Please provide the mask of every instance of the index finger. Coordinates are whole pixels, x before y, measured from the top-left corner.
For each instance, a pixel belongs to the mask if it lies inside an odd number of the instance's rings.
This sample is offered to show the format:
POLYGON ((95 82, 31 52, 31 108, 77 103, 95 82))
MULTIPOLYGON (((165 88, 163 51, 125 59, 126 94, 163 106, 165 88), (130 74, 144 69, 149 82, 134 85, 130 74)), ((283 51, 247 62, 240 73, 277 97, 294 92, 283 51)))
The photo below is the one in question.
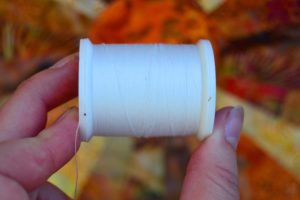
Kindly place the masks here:
POLYGON ((0 174, 15 180, 20 184, 28 191, 35 189, 46 181, 53 173, 59 169, 71 159, 75 153, 75 138, 77 135, 76 151, 80 145, 80 139, 78 134, 76 134, 78 123, 78 114, 77 109, 71 109, 62 116, 51 126, 44 130, 36 137, 6 141, 0 144, 0 174))
POLYGON ((78 54, 74 54, 68 57, 67 57, 60 61, 52 67, 35 75, 21 84, 8 102, 0 109, 0 142, 6 140, 34 136, 40 132, 45 127, 47 116, 47 112, 53 108, 69 100, 77 95, 78 67, 78 54))

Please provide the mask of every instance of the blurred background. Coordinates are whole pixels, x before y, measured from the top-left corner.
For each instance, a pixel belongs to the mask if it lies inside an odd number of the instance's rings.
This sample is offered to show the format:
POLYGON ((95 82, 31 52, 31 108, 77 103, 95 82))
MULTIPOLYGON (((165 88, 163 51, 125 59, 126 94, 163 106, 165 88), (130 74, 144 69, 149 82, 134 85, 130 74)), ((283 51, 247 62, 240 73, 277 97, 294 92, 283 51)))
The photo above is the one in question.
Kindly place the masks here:
MULTIPOLYGON (((0 0, 0 86, 0 106, 8 98, 21 81, 38 72, 47 68, 63 57, 78 50, 79 38, 88 37, 95 43, 195 43, 202 38, 209 39, 213 43, 217 65, 218 92, 217 103, 218 108, 228 105, 242 105, 245 109, 245 124, 238 150, 238 159, 242 199, 300 199, 300 32, 300 0, 262 0, 258 1, 238 0, 45 0, 0 0)), ((169 200, 178 198, 187 163, 191 153, 200 142, 195 137, 138 139, 128 138, 106 138, 98 137, 82 145, 78 155, 79 169, 79 199, 124 199, 169 200)), ((75 176, 75 164, 73 159, 51 177, 50 181, 60 187, 69 195, 73 195, 75 176)), ((49 113, 48 124, 52 123, 56 118, 69 107, 78 104, 76 99, 57 108, 49 113)))

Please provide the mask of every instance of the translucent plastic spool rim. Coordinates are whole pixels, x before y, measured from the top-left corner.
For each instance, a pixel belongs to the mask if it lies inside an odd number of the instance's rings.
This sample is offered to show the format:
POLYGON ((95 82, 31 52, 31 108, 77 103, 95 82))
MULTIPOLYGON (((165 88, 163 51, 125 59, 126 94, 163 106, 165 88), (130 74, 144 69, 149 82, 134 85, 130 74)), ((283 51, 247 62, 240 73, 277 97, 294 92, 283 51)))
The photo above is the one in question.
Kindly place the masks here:
MULTIPOLYGON (((200 40, 197 45, 199 50, 200 60, 202 75, 202 80, 201 109, 200 113, 201 113, 199 125, 199 130, 197 134, 198 138, 202 139, 206 137, 212 133, 213 129, 215 115, 216 95, 216 83, 215 66, 213 50, 211 44, 208 40, 200 40)), ((93 84, 92 86, 93 49, 93 45, 89 39, 83 39, 80 41, 79 64, 79 123, 81 139, 88 142, 93 135, 93 124, 92 101, 92 92, 93 84)))
POLYGON ((214 123, 216 107, 216 78, 215 65, 213 49, 210 42, 207 40, 200 40, 197 45, 199 50, 201 67, 202 73, 202 92, 201 101, 202 101, 200 121, 199 128, 197 135, 200 140, 212 134, 214 123))
POLYGON ((79 131, 82 141, 89 141, 93 134, 93 128, 92 103, 92 63, 93 49, 93 45, 89 39, 80 39, 79 62, 79 87, 78 85, 79 93, 78 91, 79 99, 79 131))

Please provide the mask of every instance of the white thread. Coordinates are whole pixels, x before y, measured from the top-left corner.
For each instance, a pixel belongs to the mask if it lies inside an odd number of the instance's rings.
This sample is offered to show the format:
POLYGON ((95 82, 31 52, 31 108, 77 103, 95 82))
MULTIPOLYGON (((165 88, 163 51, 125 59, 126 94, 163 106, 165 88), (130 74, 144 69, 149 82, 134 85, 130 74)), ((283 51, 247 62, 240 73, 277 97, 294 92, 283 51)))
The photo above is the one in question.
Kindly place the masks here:
POLYGON ((77 142, 79 130, 79 122, 76 129, 76 130, 74 142, 74 152, 75 168, 75 179, 74 194, 74 200, 78 199, 77 198, 77 195, 78 181, 79 174, 78 169, 77 151, 77 142))
POLYGON ((196 45, 165 45, 161 44, 149 45, 92 45, 88 39, 81 40, 80 49, 79 90, 79 102, 80 134, 84 140, 88 140, 93 135, 146 137, 153 136, 173 136, 197 133, 202 137, 211 133, 214 121, 215 103, 215 69, 212 49, 209 41, 202 41, 196 45))

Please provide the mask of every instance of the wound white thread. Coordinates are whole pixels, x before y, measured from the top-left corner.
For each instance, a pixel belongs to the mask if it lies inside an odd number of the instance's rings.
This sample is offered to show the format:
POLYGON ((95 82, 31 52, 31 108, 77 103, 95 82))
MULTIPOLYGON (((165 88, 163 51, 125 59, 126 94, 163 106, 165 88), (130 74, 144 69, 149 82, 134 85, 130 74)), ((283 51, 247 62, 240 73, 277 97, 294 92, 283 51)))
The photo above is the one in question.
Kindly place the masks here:
POLYGON ((175 136, 192 134, 196 133, 199 137, 203 138, 212 132, 214 121, 216 94, 215 66, 212 48, 209 41, 201 41, 196 45, 167 45, 163 44, 143 45, 93 45, 87 38, 80 41, 79 70, 79 115, 80 133, 83 140, 89 140, 93 135, 149 137, 154 136, 175 136))

